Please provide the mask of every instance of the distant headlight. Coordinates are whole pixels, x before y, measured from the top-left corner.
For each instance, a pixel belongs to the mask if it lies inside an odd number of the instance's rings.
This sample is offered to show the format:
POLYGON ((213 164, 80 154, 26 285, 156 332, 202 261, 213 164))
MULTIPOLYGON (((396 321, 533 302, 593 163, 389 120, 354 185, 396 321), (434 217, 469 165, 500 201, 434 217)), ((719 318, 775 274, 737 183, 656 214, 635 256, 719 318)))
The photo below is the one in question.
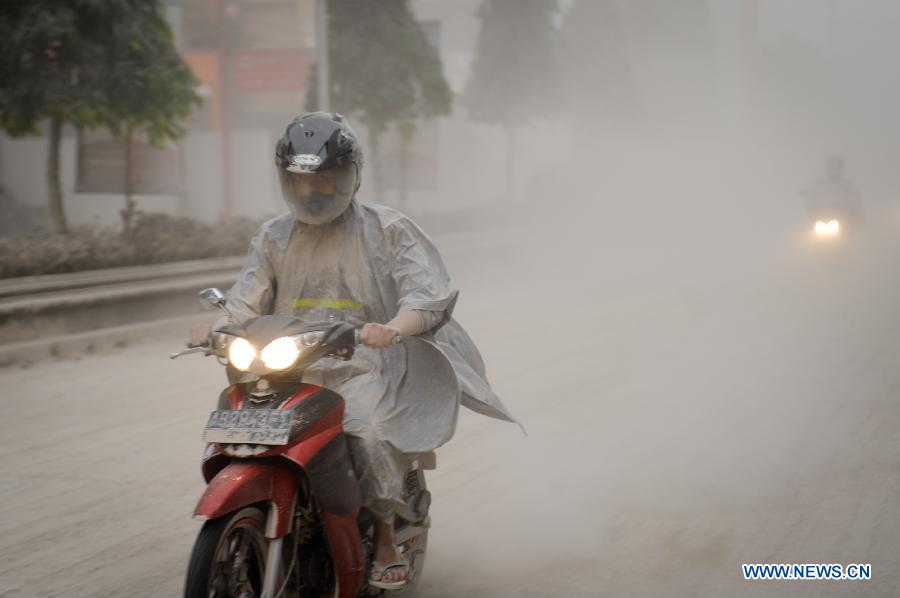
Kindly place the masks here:
POLYGON ((822 236, 833 236, 838 234, 840 230, 840 225, 839 220, 833 219, 826 222, 822 220, 816 221, 814 229, 816 234, 822 236))
POLYGON ((231 342, 228 351, 228 358, 230 363, 239 370, 246 371, 256 357, 256 351, 252 345, 245 339, 238 337, 231 342))
POLYGON ((280 337, 269 343, 262 351, 260 356, 265 366, 270 369, 275 370, 285 369, 291 366, 297 359, 300 353, 297 343, 296 337, 280 337))

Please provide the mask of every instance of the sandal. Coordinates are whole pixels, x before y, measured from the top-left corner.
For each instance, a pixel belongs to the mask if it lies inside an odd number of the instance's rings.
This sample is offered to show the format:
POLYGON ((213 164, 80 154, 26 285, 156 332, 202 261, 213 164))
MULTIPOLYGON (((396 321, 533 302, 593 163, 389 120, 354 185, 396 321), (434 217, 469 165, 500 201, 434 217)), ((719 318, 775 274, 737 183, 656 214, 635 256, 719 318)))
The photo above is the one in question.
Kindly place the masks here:
POLYGON ((408 582, 409 568, 409 563, 404 557, 397 560, 386 564, 382 564, 377 561, 373 562, 368 582, 369 586, 380 589, 393 590, 402 588, 408 582), (396 567, 407 567, 407 577, 401 580, 391 582, 381 581, 386 571, 396 567), (378 574, 381 579, 377 580, 373 579, 372 574, 378 574))

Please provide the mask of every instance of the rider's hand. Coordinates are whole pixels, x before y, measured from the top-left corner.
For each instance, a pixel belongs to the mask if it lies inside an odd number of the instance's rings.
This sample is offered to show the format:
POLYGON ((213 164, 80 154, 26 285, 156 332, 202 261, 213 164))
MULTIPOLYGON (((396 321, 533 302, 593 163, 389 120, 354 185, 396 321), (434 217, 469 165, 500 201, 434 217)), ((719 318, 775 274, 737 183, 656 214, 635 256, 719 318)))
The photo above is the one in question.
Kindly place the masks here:
POLYGON ((210 344, 210 336, 212 328, 209 324, 199 324, 193 326, 190 331, 189 337, 186 342, 187 347, 192 348, 206 346, 210 344))
POLYGON ((398 330, 389 326, 376 323, 366 323, 363 327, 360 333, 360 341, 366 346, 376 348, 386 348, 392 345, 395 339, 399 334, 398 330))

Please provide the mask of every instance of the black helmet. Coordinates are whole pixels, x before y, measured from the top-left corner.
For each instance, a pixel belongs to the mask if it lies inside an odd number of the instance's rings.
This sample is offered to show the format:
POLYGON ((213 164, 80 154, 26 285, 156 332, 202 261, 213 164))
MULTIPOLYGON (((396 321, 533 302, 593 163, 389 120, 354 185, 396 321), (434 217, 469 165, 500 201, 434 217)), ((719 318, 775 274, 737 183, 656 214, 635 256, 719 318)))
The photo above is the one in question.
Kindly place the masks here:
POLYGON ((357 135, 339 113, 309 112, 296 117, 288 126, 284 134, 276 144, 275 158, 284 199, 296 218, 308 224, 323 224, 340 216, 348 207, 359 187, 363 156, 357 135))

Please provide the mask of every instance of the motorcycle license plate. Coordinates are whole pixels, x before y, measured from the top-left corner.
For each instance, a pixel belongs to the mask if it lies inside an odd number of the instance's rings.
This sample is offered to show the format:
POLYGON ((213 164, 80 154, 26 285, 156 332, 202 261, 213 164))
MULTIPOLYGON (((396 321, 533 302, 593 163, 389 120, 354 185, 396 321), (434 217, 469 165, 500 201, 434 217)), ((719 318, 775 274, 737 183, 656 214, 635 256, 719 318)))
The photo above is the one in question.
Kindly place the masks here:
POLYGON ((293 412, 284 410, 218 410, 212 412, 205 428, 204 437, 205 442, 230 443, 242 443, 272 445, 283 445, 288 442, 292 420, 293 412))

